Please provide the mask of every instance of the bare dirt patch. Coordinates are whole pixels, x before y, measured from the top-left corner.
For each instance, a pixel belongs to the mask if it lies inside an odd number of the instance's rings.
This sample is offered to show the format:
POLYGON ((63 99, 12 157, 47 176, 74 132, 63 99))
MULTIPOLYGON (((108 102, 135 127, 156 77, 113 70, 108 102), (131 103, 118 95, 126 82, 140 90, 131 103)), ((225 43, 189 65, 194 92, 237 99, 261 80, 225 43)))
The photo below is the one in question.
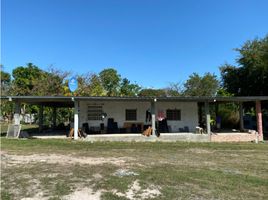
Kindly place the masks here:
POLYGON ((48 197, 43 197, 43 193, 41 192, 37 193, 34 197, 23 198, 20 200, 47 200, 50 198, 48 197))
POLYGON ((119 192, 118 192, 115 190, 112 192, 119 197, 125 197, 131 200, 139 200, 151 198, 155 198, 162 194, 161 193, 157 187, 151 185, 151 186, 145 189, 142 189, 140 185, 138 180, 135 180, 131 186, 128 189, 125 193, 119 192))
POLYGON ((101 198, 102 191, 98 191, 94 192, 91 188, 82 188, 84 189, 77 190, 74 192, 70 194, 63 197, 62 199, 65 200, 91 200, 89 199, 96 200, 100 200, 101 198))
POLYGON ((101 174, 97 173, 98 174, 94 174, 93 177, 95 181, 98 181, 104 178, 103 177, 101 174))
POLYGON ((214 153, 214 151, 210 151, 205 149, 196 148, 192 148, 185 151, 187 152, 199 154, 207 154, 214 153))
POLYGON ((2 154, 1 157, 4 156, 4 161, 8 163, 8 165, 26 164, 38 162, 38 163, 43 162, 49 164, 72 164, 93 165, 100 165, 109 163, 120 166, 123 165, 127 162, 133 160, 133 158, 129 157, 121 157, 117 158, 113 157, 76 157, 64 155, 50 154, 51 155, 43 154, 22 155, 20 155, 2 154))

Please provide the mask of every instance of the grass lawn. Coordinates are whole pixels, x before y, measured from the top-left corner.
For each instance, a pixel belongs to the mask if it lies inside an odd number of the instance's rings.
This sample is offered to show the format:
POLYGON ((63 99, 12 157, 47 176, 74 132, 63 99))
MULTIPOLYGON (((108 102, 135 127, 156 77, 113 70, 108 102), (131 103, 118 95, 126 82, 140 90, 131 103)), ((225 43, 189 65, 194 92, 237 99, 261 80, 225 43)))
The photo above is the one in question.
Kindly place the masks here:
POLYGON ((20 199, 24 198, 31 199, 105 199, 185 199, 268 199, 268 143, 255 144, 251 143, 223 143, 219 144, 213 143, 144 143, 98 142, 94 143, 70 140, 34 139, 22 140, 1 138, 1 199, 20 199))

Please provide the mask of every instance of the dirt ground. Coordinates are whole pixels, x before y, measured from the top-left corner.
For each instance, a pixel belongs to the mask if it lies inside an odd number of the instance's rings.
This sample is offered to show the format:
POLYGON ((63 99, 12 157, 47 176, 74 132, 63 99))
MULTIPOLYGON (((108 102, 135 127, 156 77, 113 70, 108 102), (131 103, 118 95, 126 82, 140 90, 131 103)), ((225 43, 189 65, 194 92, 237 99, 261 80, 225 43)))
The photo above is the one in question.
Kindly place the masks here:
POLYGON ((268 144, 238 143, 229 144, 207 143, 149 143, 97 142, 93 143, 80 141, 45 139, 19 140, 1 139, 1 200, 8 200, 77 200, 89 199, 118 200, 143 200, 151 199, 164 200, 186 199, 196 200, 207 199, 212 200, 216 199, 221 200, 229 199, 233 200, 240 199, 246 200, 257 199, 268 199, 268 144))
MULTIPOLYGON (((16 155, 8 153, 4 151, 0 151, 1 155, 2 168, 5 169, 24 166, 25 165, 31 166, 32 165, 42 165, 42 163, 46 165, 51 164, 75 166, 78 165, 90 166, 89 165, 96 167, 100 166, 104 164, 109 164, 114 165, 119 167, 121 175, 117 176, 128 176, 132 174, 126 169, 128 168, 127 163, 134 160, 134 158, 128 157, 122 157, 118 158, 112 157, 74 157, 73 155, 43 154, 21 155, 16 155)), ((120 192, 115 189, 108 191, 119 197, 124 197, 130 200, 147 199, 154 198, 160 195, 162 193, 158 190, 161 188, 157 188, 152 185, 147 188, 143 189, 140 187, 139 180, 135 179, 132 184, 129 185, 127 191, 124 193, 120 192)), ((90 187, 89 186, 85 187, 79 185, 79 187, 75 188, 70 194, 62 196, 61 199, 66 200, 100 200, 103 192, 109 192, 106 190, 101 189, 97 191, 90 187)), ((35 193, 33 197, 26 197, 21 200, 47 200, 52 198, 50 196, 44 197, 44 191, 38 189, 39 187, 40 181, 30 176, 23 177, 23 173, 21 177, 16 178, 26 178, 31 179, 32 183, 35 185, 33 189, 32 185, 23 192, 29 192, 35 188, 35 193)), ((93 180, 98 181, 104 177, 99 174, 93 174, 93 180)), ((48 177, 56 177, 60 174, 50 173, 48 177)), ((113 174, 117 174, 116 172, 113 174)))

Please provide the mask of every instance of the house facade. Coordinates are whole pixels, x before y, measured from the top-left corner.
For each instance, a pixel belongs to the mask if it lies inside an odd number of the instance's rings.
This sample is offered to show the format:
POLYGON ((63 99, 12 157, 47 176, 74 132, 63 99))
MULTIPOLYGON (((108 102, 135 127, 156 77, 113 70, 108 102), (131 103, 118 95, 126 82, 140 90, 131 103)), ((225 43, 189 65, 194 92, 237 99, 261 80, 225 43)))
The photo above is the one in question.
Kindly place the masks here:
MULTIPOLYGON (((142 126, 151 126, 152 121, 150 116, 151 112, 151 103, 147 101, 131 101, 127 102, 109 101, 98 101, 94 102, 82 101, 79 104, 79 127, 82 127, 84 123, 88 123, 89 128, 98 129, 98 128, 102 122, 106 128, 108 124, 108 119, 113 119, 113 121, 117 123, 118 129, 127 127, 133 124, 139 124, 142 126), (102 119, 102 114, 105 113, 105 118, 102 119)), ((168 128, 167 132, 182 132, 182 130, 189 132, 195 132, 196 125, 198 127, 198 111, 197 102, 157 102, 155 108, 155 113, 156 121, 161 121, 166 118, 168 128)))
MULTIPOLYGON (((14 115, 14 125, 20 125, 20 107, 22 103, 37 105, 40 107, 39 112, 39 130, 42 131, 43 125, 43 117, 44 107, 53 107, 53 126, 56 126, 56 115, 58 107, 66 107, 73 108, 74 113, 73 118, 74 139, 78 139, 78 130, 83 128, 86 125, 91 133, 105 134, 118 133, 122 134, 127 133, 140 133, 150 126, 152 129, 152 134, 156 136, 156 129, 161 133, 189 133, 195 133, 201 118, 202 124, 206 127, 205 131, 210 141, 217 136, 212 136, 211 127, 210 106, 223 103, 235 103, 239 105, 240 123, 240 130, 244 130, 243 109, 243 103, 255 103, 257 131, 259 140, 263 140, 262 103, 268 103, 268 96, 244 97, 73 97, 51 96, 7 96, 0 99, 15 102, 14 115), (200 105, 204 106, 200 119, 200 105)), ((253 136, 249 137, 247 135, 245 140, 251 141, 253 136)))

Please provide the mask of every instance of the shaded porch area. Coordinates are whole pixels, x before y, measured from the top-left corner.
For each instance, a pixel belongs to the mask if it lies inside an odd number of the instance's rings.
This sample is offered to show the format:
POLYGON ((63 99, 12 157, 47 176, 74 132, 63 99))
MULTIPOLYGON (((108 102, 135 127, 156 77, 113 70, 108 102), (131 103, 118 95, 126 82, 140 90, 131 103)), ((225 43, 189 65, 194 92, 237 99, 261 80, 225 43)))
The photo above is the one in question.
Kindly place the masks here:
POLYGON ((15 103, 14 125, 20 125, 20 107, 21 103, 33 104, 39 106, 39 133, 31 136, 38 137, 60 137, 65 138, 73 128, 73 139, 79 139, 79 130, 83 130, 83 125, 85 122, 90 124, 88 134, 85 140, 100 141, 213 141, 218 142, 233 141, 252 141, 257 139, 263 141, 262 102, 268 102, 268 97, 174 97, 160 97, 156 98, 150 97, 6 97, 15 103), (239 109, 240 117, 240 129, 243 133, 238 132, 232 133, 232 131, 222 132, 215 132, 211 126, 211 109, 214 105, 227 103, 232 102, 240 105, 239 109), (256 127, 258 134, 249 133, 244 129, 243 112, 243 104, 247 102, 251 102, 255 104, 257 123, 256 127), (57 125, 56 121, 57 107, 70 107, 73 111, 70 127, 62 131, 56 129, 57 125), (51 120, 52 130, 45 130, 43 126, 43 111, 45 106, 50 106, 53 110, 53 116, 51 120), (204 134, 195 134, 195 127, 198 126, 197 104, 202 102, 203 108, 204 134), (159 118, 163 115, 167 117, 170 123, 165 126, 167 131, 162 131, 159 127, 159 118), (152 127, 152 135, 149 137, 142 136, 141 132, 145 129, 144 125, 152 127), (147 122, 147 110, 150 109, 150 120, 147 122), (160 137, 156 137, 156 131, 160 132, 160 137), (102 115, 103 113, 109 116, 105 119, 102 115))

